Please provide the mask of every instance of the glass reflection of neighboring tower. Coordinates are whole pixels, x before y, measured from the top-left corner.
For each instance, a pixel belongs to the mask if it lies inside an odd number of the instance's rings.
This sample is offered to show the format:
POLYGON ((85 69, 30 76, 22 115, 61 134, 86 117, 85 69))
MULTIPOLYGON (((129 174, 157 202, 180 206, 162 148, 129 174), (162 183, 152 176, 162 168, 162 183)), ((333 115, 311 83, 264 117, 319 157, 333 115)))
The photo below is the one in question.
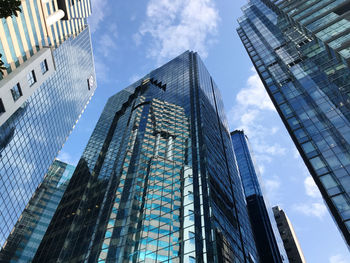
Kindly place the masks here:
POLYGON ((262 263, 275 263, 288 262, 287 256, 273 216, 271 208, 266 201, 260 186, 259 174, 248 139, 244 132, 239 130, 236 130, 230 133, 238 166, 247 203, 248 211, 250 218, 258 252, 262 263))
POLYGON ((197 54, 187 51, 110 98, 106 105, 75 171, 71 181, 35 257, 33 262, 174 262, 258 262, 253 238, 228 130, 226 124, 222 102, 217 87, 197 54))
POLYGON ((36 190, 15 226, 13 231, 8 238, 4 246, 4 248, 0 253, 0 262, 31 262, 51 220, 74 171, 75 167, 57 160, 55 160, 49 169, 43 181, 36 190))
POLYGON ((0 80, 0 215, 0 251, 34 192, 43 179, 53 161, 62 147, 93 94, 96 87, 90 32, 86 21, 91 12, 90 0, 30 0, 21 2, 21 12, 16 16, 0 19, 0 51, 6 70, 0 80))
POLYGON ((242 8, 244 15, 238 20, 239 24, 238 33, 267 91, 322 195, 349 248, 350 246, 350 81, 350 71, 349 67, 350 57, 350 23, 349 19, 350 11, 350 5, 347 0, 323 1, 308 0, 304 1, 294 0, 251 0, 242 8))

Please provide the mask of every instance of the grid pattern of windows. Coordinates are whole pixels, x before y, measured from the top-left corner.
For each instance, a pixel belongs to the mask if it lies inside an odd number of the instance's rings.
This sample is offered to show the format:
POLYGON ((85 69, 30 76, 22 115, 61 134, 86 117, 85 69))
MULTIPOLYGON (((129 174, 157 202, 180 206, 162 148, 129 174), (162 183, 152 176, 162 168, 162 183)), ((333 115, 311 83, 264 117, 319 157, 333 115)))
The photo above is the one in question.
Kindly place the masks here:
POLYGON ((214 262, 218 260, 217 250, 224 246, 213 235, 220 233, 225 237, 226 262, 245 262, 251 253, 257 258, 256 251, 238 175, 220 96, 210 76, 196 53, 186 52, 115 95, 109 99, 97 124, 54 217, 46 233, 35 257, 36 262, 62 261, 67 262, 83 258, 97 262, 180 262, 182 258, 188 261, 190 257, 201 262, 214 262), (209 149, 217 156, 213 157, 205 149, 209 149), (208 113, 206 121, 200 118, 208 113), (218 129, 209 132, 212 127, 218 129), (198 73, 200 80, 195 79, 198 73), (207 147, 196 147, 203 144, 207 147), (236 210, 232 209, 237 204, 236 210))
POLYGON ((39 245, 41 240, 45 233, 50 221, 58 205, 72 175, 75 167, 57 160, 55 160, 49 169, 43 181, 35 192, 22 214, 20 219, 16 223, 15 227, 8 238, 4 250, 6 253, 0 253, 0 262, 31 262, 39 245))
POLYGON ((88 28, 75 38, 69 40, 53 51, 57 71, 41 85, 30 97, 0 128, 0 149, 1 153, 0 164, 0 248, 4 243, 31 197, 38 186, 42 181, 45 174, 55 158, 91 96, 93 91, 89 92, 86 88, 86 78, 94 73, 89 31, 88 28), (77 49, 85 51, 77 53, 77 49))
POLYGON ((14 101, 16 101, 22 96, 22 92, 20 86, 20 84, 18 83, 12 88, 11 89, 11 93, 14 101))
POLYGON ((349 83, 350 73, 348 65, 350 54, 349 30, 350 22, 339 15, 339 9, 346 0, 326 1, 299 1, 295 0, 287 1, 283 0, 265 5, 266 1, 255 0, 248 3, 244 10, 244 16, 239 19, 240 26, 237 31, 254 64, 259 72, 266 89, 277 108, 299 151, 308 167, 345 239, 350 247, 350 110, 349 83), (289 16, 288 21, 283 15, 289 16), (279 24, 275 21, 284 21, 279 24))

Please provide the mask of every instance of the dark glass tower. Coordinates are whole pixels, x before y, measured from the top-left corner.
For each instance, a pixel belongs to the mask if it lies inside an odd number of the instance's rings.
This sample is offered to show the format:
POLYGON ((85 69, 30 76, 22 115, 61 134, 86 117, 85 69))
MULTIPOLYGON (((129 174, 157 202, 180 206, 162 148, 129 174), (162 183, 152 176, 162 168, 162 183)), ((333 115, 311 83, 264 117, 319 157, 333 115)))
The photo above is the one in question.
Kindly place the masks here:
POLYGON ((243 131, 237 130, 231 133, 231 137, 241 178, 244 191, 247 203, 247 206, 258 253, 261 263, 286 262, 287 258, 272 212, 271 208, 266 205, 260 185, 258 176, 258 172, 247 136, 245 135, 243 131))
POLYGON ((110 98, 107 103, 76 169, 53 219, 35 257, 34 262, 223 262, 258 262, 256 251, 233 151, 222 102, 217 87, 197 54, 187 51, 110 98))
POLYGON ((349 17, 350 5, 346 0, 327 1, 319 1, 309 0, 305 1, 293 0, 288 1, 252 0, 242 8, 244 15, 239 20, 238 33, 268 93, 311 174, 349 247, 350 244, 350 115, 350 72, 349 68, 350 42, 350 24, 349 17))
POLYGON ((36 190, 15 226, 14 230, 12 231, 5 244, 3 250, 0 251, 0 262, 31 262, 53 216, 74 171, 75 167, 57 160, 55 160, 49 169, 43 181, 36 190))

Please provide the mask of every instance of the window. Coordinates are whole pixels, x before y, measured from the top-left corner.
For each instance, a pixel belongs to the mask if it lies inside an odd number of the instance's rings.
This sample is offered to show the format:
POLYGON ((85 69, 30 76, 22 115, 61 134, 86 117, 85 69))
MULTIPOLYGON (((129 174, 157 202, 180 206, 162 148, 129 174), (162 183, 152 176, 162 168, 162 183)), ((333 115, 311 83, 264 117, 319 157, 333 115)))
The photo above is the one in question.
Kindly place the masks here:
POLYGON ((194 211, 190 210, 189 211, 189 220, 194 221, 194 211))
POLYGON ((192 191, 188 191, 188 198, 191 202, 192 201, 194 200, 193 196, 193 192, 192 191))
POLYGON ((23 95, 21 90, 20 85, 18 82, 11 90, 11 93, 14 101, 16 101, 23 95))
POLYGON ((196 261, 194 257, 190 256, 189 257, 189 263, 196 263, 196 261))
POLYGON ((29 85, 31 86, 36 83, 36 79, 35 74, 33 69, 32 71, 27 74, 27 80, 29 85))
POLYGON ((306 154, 312 152, 316 150, 316 149, 312 143, 311 142, 307 142, 301 145, 303 149, 306 154))
POLYGON ((315 157, 317 158, 310 159, 310 162, 315 170, 317 170, 325 167, 326 166, 325 164, 320 157, 315 157))
POLYGON ((5 111, 4 105, 1 98, 0 99, 0 115, 6 112, 5 111))
POLYGON ((87 79, 88 89, 88 90, 92 90, 90 89, 92 88, 94 84, 94 80, 93 76, 91 76, 87 79))
POLYGON ((48 71, 48 67, 46 59, 44 59, 40 64, 42 74, 44 74, 48 71))
POLYGON ((338 185, 337 183, 332 176, 333 175, 327 174, 321 177, 320 178, 321 181, 323 185, 326 189, 329 189, 337 186, 338 185))
POLYGON ((189 240, 191 244, 195 244, 195 233, 193 232, 189 232, 189 240))

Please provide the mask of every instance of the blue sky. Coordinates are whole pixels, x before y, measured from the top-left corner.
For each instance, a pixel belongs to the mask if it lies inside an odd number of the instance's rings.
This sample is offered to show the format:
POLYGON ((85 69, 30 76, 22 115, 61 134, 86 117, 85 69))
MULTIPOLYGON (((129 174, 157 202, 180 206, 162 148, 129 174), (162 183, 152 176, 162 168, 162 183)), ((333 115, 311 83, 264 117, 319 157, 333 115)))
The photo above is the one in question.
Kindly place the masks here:
POLYGON ((315 185, 263 87, 235 31, 237 24, 236 20, 241 14, 240 7, 246 4, 245 0, 224 1, 204 0, 136 0, 122 1, 92 0, 93 14, 89 20, 91 27, 98 87, 92 99, 61 152, 58 158, 72 164, 76 164, 86 144, 108 98, 145 74, 188 49, 199 53, 221 91, 231 129, 243 128, 250 139, 264 184, 265 191, 271 205, 279 205, 285 210, 294 226, 307 262, 324 263, 350 263, 349 253, 342 238, 326 208, 315 185))

